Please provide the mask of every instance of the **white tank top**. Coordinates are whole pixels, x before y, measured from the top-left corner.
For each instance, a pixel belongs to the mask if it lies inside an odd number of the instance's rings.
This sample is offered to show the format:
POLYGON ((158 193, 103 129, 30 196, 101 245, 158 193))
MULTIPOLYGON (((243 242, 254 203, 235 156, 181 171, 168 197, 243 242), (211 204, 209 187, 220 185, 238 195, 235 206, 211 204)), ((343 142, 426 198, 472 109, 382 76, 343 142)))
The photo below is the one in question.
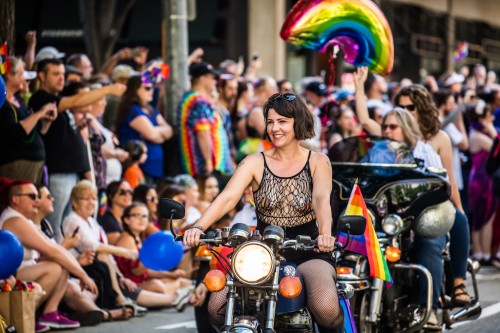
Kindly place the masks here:
POLYGON ((434 167, 444 169, 440 157, 435 150, 432 145, 420 140, 418 140, 413 152, 413 156, 424 161, 424 168, 430 167, 434 167))
MULTIPOLYGON (((39 253, 35 250, 27 248, 23 246, 24 250, 23 260, 19 269, 26 266, 30 266, 36 264, 36 260, 40 257, 39 253)), ((4 210, 0 216, 0 229, 3 229, 3 225, 5 221, 9 219, 14 217, 18 217, 26 219, 22 214, 10 207, 9 207, 4 210)), ((33 223, 34 222, 28 219, 29 223, 33 223)))

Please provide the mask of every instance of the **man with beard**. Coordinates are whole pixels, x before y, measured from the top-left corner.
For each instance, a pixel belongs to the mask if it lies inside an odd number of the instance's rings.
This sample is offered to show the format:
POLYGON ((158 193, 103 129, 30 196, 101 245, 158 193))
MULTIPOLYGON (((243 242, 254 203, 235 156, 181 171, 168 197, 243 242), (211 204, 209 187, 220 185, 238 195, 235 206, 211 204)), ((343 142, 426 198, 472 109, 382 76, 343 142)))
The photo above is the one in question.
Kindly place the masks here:
MULTIPOLYGON (((35 112, 48 103, 55 103, 59 113, 57 118, 52 124, 48 132, 42 136, 46 151, 46 161, 49 177, 49 188, 55 199, 55 209, 50 218, 57 242, 62 240, 60 227, 64 212, 68 204, 71 190, 81 177, 90 170, 86 147, 77 127, 81 124, 77 124, 73 115, 68 109, 72 109, 90 105, 109 94, 120 96, 125 90, 125 85, 118 83, 84 93, 76 94, 66 97, 62 97, 58 94, 63 90, 65 69, 61 59, 44 59, 38 65, 38 76, 40 80, 40 89, 35 92, 29 102, 29 107, 35 112)), ((88 112, 91 108, 86 108, 88 112)))

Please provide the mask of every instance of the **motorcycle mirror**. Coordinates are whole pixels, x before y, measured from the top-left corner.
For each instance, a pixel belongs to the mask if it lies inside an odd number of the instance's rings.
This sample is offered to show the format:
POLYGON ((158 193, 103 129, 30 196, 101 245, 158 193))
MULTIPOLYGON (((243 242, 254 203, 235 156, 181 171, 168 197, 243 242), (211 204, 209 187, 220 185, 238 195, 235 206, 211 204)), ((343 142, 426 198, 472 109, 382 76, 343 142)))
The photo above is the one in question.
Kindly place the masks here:
POLYGON ((167 198, 161 198, 158 205, 158 215, 163 218, 174 219, 180 219, 184 218, 185 214, 185 209, 183 205, 177 201, 167 198))
POLYGON ((365 229, 366 225, 366 221, 365 217, 357 215, 344 215, 339 218, 338 223, 338 231, 348 234, 353 235, 360 235, 364 234, 365 229))

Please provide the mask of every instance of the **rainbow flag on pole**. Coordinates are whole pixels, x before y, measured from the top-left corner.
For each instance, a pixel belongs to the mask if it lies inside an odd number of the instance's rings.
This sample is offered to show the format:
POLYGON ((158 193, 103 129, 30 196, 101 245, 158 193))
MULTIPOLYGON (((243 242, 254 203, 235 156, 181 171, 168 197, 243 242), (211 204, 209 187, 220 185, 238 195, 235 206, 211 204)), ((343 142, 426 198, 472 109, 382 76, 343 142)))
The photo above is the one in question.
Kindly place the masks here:
POLYGON ((10 73, 10 62, 8 56, 8 54, 7 45, 5 41, 0 47, 0 74, 4 75, 5 74, 10 73))
MULTIPOLYGON (((346 250, 358 253, 367 257, 369 262, 370 270, 370 276, 381 279, 392 285, 393 281, 389 271, 385 257, 382 253, 378 239, 375 232, 371 218, 369 214, 359 186, 355 184, 350 197, 345 214, 346 215, 360 215, 366 217, 366 226, 364 235, 356 236, 351 236, 346 250)), ((339 231, 338 241, 345 244, 347 240, 347 235, 339 231)))

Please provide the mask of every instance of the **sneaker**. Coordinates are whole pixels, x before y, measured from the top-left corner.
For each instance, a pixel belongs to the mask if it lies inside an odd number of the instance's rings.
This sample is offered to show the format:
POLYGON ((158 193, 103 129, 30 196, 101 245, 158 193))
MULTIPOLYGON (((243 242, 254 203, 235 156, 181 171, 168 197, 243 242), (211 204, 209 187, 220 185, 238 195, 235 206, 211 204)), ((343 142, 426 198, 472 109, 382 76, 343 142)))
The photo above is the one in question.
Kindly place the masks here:
POLYGON ((48 313, 47 313, 40 316, 39 321, 40 324, 45 325, 51 328, 61 328, 59 329, 68 328, 76 328, 80 327, 80 323, 76 321, 73 321, 64 316, 57 311, 54 312, 48 313))
POLYGON ((50 330, 50 327, 39 323, 37 320, 35 323, 35 332, 38 333, 46 332, 50 330))
POLYGON ((171 304, 174 308, 175 306, 178 311, 182 311, 183 310, 190 299, 190 297, 195 288, 195 286, 193 285, 189 285, 185 287, 181 287, 177 289, 177 296, 176 300, 171 304))

